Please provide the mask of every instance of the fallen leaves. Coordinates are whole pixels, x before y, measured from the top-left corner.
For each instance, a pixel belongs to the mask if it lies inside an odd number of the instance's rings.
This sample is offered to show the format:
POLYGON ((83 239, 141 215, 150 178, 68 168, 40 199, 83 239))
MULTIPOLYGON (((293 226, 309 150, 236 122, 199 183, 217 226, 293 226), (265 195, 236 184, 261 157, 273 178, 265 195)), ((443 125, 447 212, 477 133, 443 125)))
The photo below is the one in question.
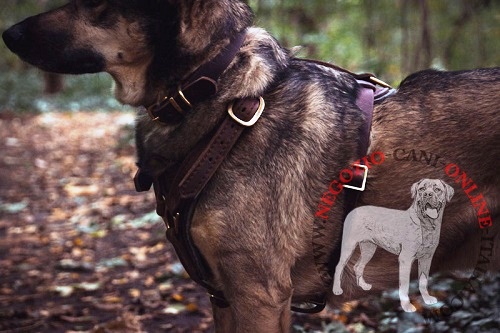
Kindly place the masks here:
POLYGON ((86 282, 82 282, 67 286, 55 286, 51 289, 55 292, 59 293, 59 295, 63 297, 67 297, 71 296, 74 292, 78 290, 89 291, 96 291, 100 289, 101 288, 101 284, 100 282, 90 283, 86 282))
POLYGON ((1 204, 0 207, 0 211, 3 211, 10 214, 15 214, 19 213, 24 210, 28 207, 28 202, 26 201, 20 201, 22 202, 9 203, 1 204))
POLYGON ((137 194, 133 186, 132 177, 136 169, 134 148, 131 144, 133 115, 117 113, 84 113, 79 114, 47 114, 0 121, 0 147, 2 151, 0 185, 0 331, 33 329, 42 332, 155 332, 172 323, 171 331, 196 331, 210 321, 210 311, 200 312, 200 308, 209 308, 208 299, 202 289, 193 286, 164 238, 165 226, 155 211, 154 193, 137 194))
POLYGON ((77 185, 69 183, 71 184, 65 184, 64 189, 70 197, 74 197, 91 196, 95 195, 99 192, 99 188, 96 184, 90 185, 77 185))
MULTIPOLYGON (((0 180, 0 332, 87 332, 94 333, 125 332, 207 332, 212 324, 209 300, 205 291, 192 282, 165 239, 165 227, 161 219, 154 211, 155 200, 152 192, 136 194, 131 180, 136 169, 131 126, 134 117, 129 113, 91 113, 51 114, 0 119, 0 148, 2 152, 0 180)), ((422 328, 423 315, 398 316, 399 298, 397 290, 378 297, 349 303, 337 310, 327 310, 315 316, 294 315, 294 332, 397 332, 402 326, 422 328)), ((441 321, 442 332, 469 325, 486 330, 496 324, 496 317, 487 311, 498 306, 498 293, 500 282, 498 278, 480 286, 485 290, 483 297, 475 296, 465 300, 464 310, 453 315, 449 324, 441 321), (469 308, 478 309, 475 313, 465 312, 469 308)), ((444 281, 440 284, 431 284, 432 292, 444 300, 453 294, 453 283, 444 281)), ((412 300, 420 310, 423 306, 420 297, 412 300)))

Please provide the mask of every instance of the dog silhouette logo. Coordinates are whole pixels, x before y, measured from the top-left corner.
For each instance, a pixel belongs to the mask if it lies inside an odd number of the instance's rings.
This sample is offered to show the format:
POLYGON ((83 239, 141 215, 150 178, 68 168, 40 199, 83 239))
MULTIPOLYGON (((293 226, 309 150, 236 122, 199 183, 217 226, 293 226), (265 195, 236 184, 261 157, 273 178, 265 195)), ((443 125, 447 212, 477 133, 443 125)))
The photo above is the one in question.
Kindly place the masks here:
POLYGON ((418 264, 419 290, 426 304, 436 304, 438 299, 428 294, 428 279, 433 255, 439 243, 441 224, 446 203, 450 201, 454 193, 454 189, 443 181, 438 179, 422 179, 411 186, 411 194, 414 201, 408 210, 398 210, 372 206, 365 206, 354 209, 346 218, 344 225, 340 260, 335 271, 333 287, 333 293, 340 296, 343 292, 341 282, 343 271, 357 246, 359 245, 361 254, 354 268, 357 284, 364 290, 370 290, 373 286, 364 280, 363 273, 366 265, 372 258, 378 246, 394 254, 399 256, 399 295, 402 308, 407 312, 413 312, 417 309, 410 303, 408 295, 411 269, 413 262, 417 260, 418 264))

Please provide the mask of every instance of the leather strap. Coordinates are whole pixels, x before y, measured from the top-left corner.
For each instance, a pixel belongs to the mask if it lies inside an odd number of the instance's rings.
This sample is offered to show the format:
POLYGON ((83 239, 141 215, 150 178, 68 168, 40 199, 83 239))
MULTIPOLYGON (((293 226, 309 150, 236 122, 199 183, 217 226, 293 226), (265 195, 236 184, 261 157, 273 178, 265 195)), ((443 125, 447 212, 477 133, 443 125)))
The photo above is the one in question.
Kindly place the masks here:
MULTIPOLYGON (((180 171, 176 176, 172 187, 166 198, 167 205, 175 216, 176 208, 182 200, 186 200, 197 198, 229 153, 240 136, 247 127, 239 123, 227 114, 221 124, 201 152, 195 152, 196 158, 191 154, 180 167, 180 171)), ((265 105, 263 99, 255 98, 237 99, 233 104, 233 112, 238 119, 245 121, 251 120, 265 105)))
POLYGON ((181 120, 185 114, 191 110, 194 105, 203 101, 213 96, 217 93, 217 81, 233 60, 244 42, 246 31, 237 34, 230 42, 215 58, 201 66, 184 80, 175 91, 171 92, 170 97, 165 97, 147 109, 152 119, 163 123, 171 123, 181 120))
MULTIPOLYGON (((205 150, 187 174, 179 185, 182 198, 197 197, 223 161, 246 127, 235 121, 232 117, 228 116, 224 120, 205 150)), ((237 100, 233 105, 233 112, 239 120, 250 121, 261 107, 265 107, 262 105, 263 100, 251 98, 237 100)))
MULTIPOLYGON (((155 193, 157 200, 157 212, 164 220, 167 226, 167 238, 172 243, 177 254, 186 271, 195 282, 206 288, 211 296, 211 301, 219 307, 225 307, 229 306, 223 294, 211 285, 212 274, 206 262, 194 243, 191 236, 191 229, 192 219, 199 195, 206 186, 247 127, 241 124, 228 114, 224 119, 210 140, 206 140, 199 148, 194 150, 185 160, 180 167, 178 172, 170 183, 165 173, 154 182, 155 193)), ((236 118, 245 122, 250 120, 261 114, 264 108, 263 99, 251 98, 237 100, 232 107, 233 113, 236 118)))

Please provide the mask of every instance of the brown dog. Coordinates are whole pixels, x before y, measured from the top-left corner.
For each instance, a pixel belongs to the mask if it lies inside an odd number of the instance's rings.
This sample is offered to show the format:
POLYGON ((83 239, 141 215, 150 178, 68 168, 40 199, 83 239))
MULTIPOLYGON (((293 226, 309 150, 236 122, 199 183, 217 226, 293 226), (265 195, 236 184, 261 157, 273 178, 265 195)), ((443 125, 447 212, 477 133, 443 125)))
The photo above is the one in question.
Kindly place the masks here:
MULTIPOLYGON (((341 191, 335 191, 335 202, 328 196, 329 186, 341 170, 360 158, 358 151, 358 133, 366 120, 355 103, 360 89, 355 79, 346 73, 315 63, 298 60, 265 31, 251 26, 252 14, 247 5, 239 0, 75 0, 63 7, 25 20, 2 34, 7 46, 24 60, 47 71, 65 73, 109 72, 116 81, 116 97, 123 103, 149 106, 177 91, 178 85, 197 68, 217 56, 238 33, 245 32, 244 42, 233 60, 220 77, 216 95, 194 106, 189 115, 166 124, 155 122, 143 111, 138 112, 137 144, 141 168, 154 179, 165 172, 174 175, 176 167, 202 138, 213 131, 226 113, 228 104, 238 98, 263 96, 267 107, 256 125, 246 130, 200 196, 193 220, 192 237, 213 272, 212 284, 223 292, 231 307, 224 309, 214 306, 217 332, 285 332, 289 330, 290 303, 306 301, 326 293, 332 305, 365 294, 356 287, 352 260, 345 268, 342 297, 332 294, 332 271, 327 268, 330 258, 342 237, 345 197, 341 191), (328 202, 328 220, 316 217, 319 201, 328 202)), ((483 272, 498 269, 500 180, 497 167, 500 156, 500 114, 497 107, 500 94, 500 68, 459 72, 426 71, 412 75, 403 82, 396 94, 375 105, 370 152, 384 153, 384 162, 370 169, 366 191, 361 196, 359 204, 405 209, 412 203, 407 193, 412 184, 423 178, 443 179, 454 185, 456 194, 448 204, 442 222, 440 242, 435 252, 431 272, 440 269, 475 268, 483 272)), ((397 287, 399 265, 396 256, 379 251, 365 268, 363 277, 377 290, 397 287)))

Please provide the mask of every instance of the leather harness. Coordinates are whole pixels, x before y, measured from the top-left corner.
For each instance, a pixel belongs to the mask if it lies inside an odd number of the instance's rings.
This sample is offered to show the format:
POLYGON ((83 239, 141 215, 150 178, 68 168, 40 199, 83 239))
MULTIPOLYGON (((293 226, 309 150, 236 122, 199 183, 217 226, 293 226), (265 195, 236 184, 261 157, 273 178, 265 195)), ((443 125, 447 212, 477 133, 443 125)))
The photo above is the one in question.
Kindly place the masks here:
MULTIPOLYGON (((186 271, 195 282, 206 288, 211 296, 211 301, 217 306, 223 308, 230 306, 222 292, 212 285, 212 273, 203 257, 193 242, 190 231, 193 217, 199 195, 215 173, 247 127, 253 126, 259 119, 265 107, 265 102, 262 96, 235 100, 228 108, 228 113, 217 128, 195 148, 181 164, 173 178, 167 176, 171 172, 165 172, 156 179, 141 170, 141 164, 134 179, 136 190, 140 192, 149 190, 153 184, 157 204, 156 211, 164 220, 167 227, 167 238, 172 243, 177 254, 186 271)), ((217 83, 219 78, 233 60, 243 43, 245 35, 242 31, 214 59, 200 67, 181 83, 180 87, 168 97, 148 108, 149 114, 153 120, 163 123, 181 120, 196 104, 209 99, 217 93, 217 83)), ((358 153, 361 158, 366 154, 368 147, 374 100, 385 97, 395 91, 386 84, 367 74, 358 75, 327 63, 303 59, 349 73, 357 79, 360 87, 357 104, 364 114, 366 121, 360 136, 360 147, 358 153), (380 85, 384 88, 376 88, 376 84, 380 85)), ((346 214, 353 209, 359 192, 346 189, 346 214)), ((324 297, 320 302, 313 301, 314 308, 308 309, 291 307, 295 311, 311 313, 320 311, 325 307, 324 297)), ((340 255, 340 245, 332 256, 337 262, 340 255)))

